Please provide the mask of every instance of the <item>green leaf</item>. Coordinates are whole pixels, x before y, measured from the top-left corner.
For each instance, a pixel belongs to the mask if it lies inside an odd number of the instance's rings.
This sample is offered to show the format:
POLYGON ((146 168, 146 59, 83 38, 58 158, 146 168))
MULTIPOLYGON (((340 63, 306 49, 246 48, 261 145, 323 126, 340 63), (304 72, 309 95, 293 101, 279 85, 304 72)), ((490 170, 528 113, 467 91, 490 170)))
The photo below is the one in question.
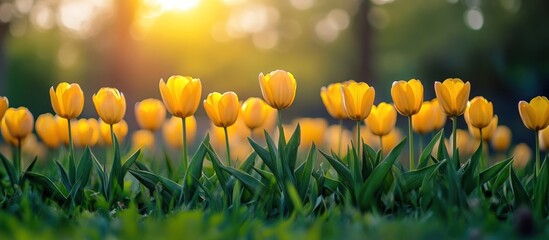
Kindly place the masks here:
POLYGON ((391 171, 393 165, 399 156, 403 148, 406 141, 405 137, 398 145, 393 148, 384 160, 374 169, 372 173, 367 179, 360 189, 359 197, 360 205, 364 208, 370 205, 374 201, 372 201, 375 194, 381 186, 383 182, 387 176, 391 171))
POLYGON ((341 163, 342 162, 338 160, 320 150, 320 153, 327 159, 331 166, 335 169, 338 174, 340 180, 343 184, 345 186, 351 191, 354 191, 354 182, 351 173, 348 168, 341 163))
POLYGON ((260 195, 265 186, 258 180, 253 177, 247 173, 229 166, 222 166, 222 169, 233 176, 237 179, 241 181, 248 190, 253 193, 256 194, 260 195))
POLYGON ((223 190, 229 195, 230 191, 227 187, 228 180, 228 176, 225 173, 221 168, 222 164, 217 155, 209 143, 210 142, 204 142, 203 144, 205 145, 208 155, 210 158, 214 170, 223 190))
POLYGON ((18 182, 17 176, 15 168, 11 162, 1 153, 0 154, 0 158, 8 175, 9 178, 12 185, 13 186, 17 184, 18 182))
POLYGON ((113 141, 114 147, 114 158, 112 163, 112 167, 109 179, 109 186, 114 189, 114 185, 117 184, 120 188, 120 190, 123 190, 123 177, 125 177, 121 174, 122 170, 121 158, 119 142, 115 134, 114 137, 113 141))
POLYGON ((310 179, 312 175, 313 165, 314 161, 316 158, 316 147, 314 143, 313 143, 310 149, 308 156, 306 160, 296 171, 298 190, 299 195, 303 198, 305 197, 308 188, 310 183, 310 179))
POLYGON ((38 159, 38 158, 36 155, 33 160, 30 165, 29 165, 25 171, 26 172, 31 172, 33 169, 38 159))
MULTIPOLYGON (((160 182, 157 175, 151 174, 152 173, 146 171, 133 169, 129 169, 129 173, 131 174, 152 193, 158 191, 157 186, 160 182)), ((176 196, 171 195, 167 190, 161 189, 160 193, 163 199, 162 200, 164 203, 169 204, 169 202, 176 200, 176 196)))
POLYGON ((255 159, 256 159, 258 155, 256 152, 251 152, 246 159, 238 168, 245 172, 250 172, 255 163, 255 159))
POLYGON ((512 163, 512 156, 511 158, 499 162, 495 164, 489 168, 480 173, 479 177, 479 181, 480 185, 481 185, 493 179, 494 179, 512 163))
POLYGON ((510 173, 509 169, 512 168, 512 162, 508 164, 507 164, 497 176, 494 181, 491 188, 492 193, 496 193, 503 185, 509 179, 509 175, 510 173))
POLYGON ((298 148, 300 144, 301 137, 300 124, 297 124, 296 128, 292 135, 290 139, 283 150, 284 154, 283 158, 286 163, 286 170, 289 171, 293 172, 295 169, 297 157, 298 148))
POLYGON ((477 149, 468 161, 465 166, 461 181, 464 191, 469 195, 475 188, 480 187, 479 182, 479 174, 478 176, 480 162, 482 159, 483 144, 481 143, 477 149))
POLYGON ((255 167, 253 167, 253 170, 257 172, 258 174, 270 184, 276 184, 276 180, 274 175, 271 172, 259 169, 255 167))
POLYGON ((431 154, 433 149, 437 142, 439 142, 441 137, 443 136, 443 132, 444 130, 442 129, 433 137, 429 143, 422 152, 422 154, 420 155, 418 168, 423 168, 427 166, 431 158, 431 154))
POLYGON ((432 165, 418 169, 406 172, 404 172, 403 177, 404 179, 403 184, 406 184, 403 187, 404 192, 408 192, 415 189, 419 189, 423 184, 426 176, 430 176, 446 161, 444 160, 443 160, 432 165))
POLYGON ((98 173, 102 190, 103 191, 103 195, 107 200, 108 198, 109 188, 107 185, 108 183, 106 173, 103 167, 99 162, 92 152, 91 156, 92 160, 92 161, 98 173))
POLYGON ((437 166, 429 172, 425 174, 420 188, 419 191, 420 199, 420 203, 424 208, 425 210, 428 206, 431 200, 433 195, 434 195, 432 191, 432 181, 435 177, 439 170, 442 165, 447 163, 446 159, 443 160, 431 166, 437 166))
POLYGON ((547 216, 547 210, 546 208, 548 200, 549 180, 549 167, 547 166, 548 158, 546 157, 543 163, 535 185, 534 199, 534 203, 535 211, 538 216, 543 217, 547 216))
POLYGON ((199 184, 199 181, 196 181, 202 176, 203 162, 207 151, 204 142, 209 142, 209 135, 206 135, 205 139, 202 142, 192 158, 190 163, 184 176, 183 182, 183 192, 185 195, 186 201, 191 199, 190 198, 194 195, 197 184, 199 184))
POLYGON ((273 140, 267 131, 265 133, 268 150, 270 155, 270 159, 271 159, 275 162, 273 163, 274 167, 275 168, 271 169, 271 170, 277 179, 277 183, 278 181, 282 186, 284 181, 285 176, 284 175, 283 160, 279 158, 281 157, 278 152, 273 140))
POLYGON ((81 181, 80 182, 82 189, 87 183, 89 179, 92 166, 91 151, 89 147, 86 147, 77 168, 77 181, 81 181))
POLYGON ((122 182, 124 181, 123 179, 126 174, 130 168, 136 161, 139 158, 141 151, 140 149, 135 152, 126 160, 122 166, 122 170, 120 176, 118 177, 122 178, 118 180, 122 182))
POLYGON ((61 164, 57 161, 55 161, 56 165, 58 169, 58 171, 60 175, 61 180, 66 189, 69 190, 73 187, 72 186, 69 179, 66 171, 61 164))
POLYGON ((513 191, 515 202, 514 200, 515 205, 515 209, 521 206, 525 206, 529 207, 532 206, 531 200, 519 179, 518 178, 513 169, 514 168, 510 168, 510 174, 511 178, 510 178, 512 190, 513 191))
POLYGON ((49 178, 41 174, 32 172, 26 172, 25 177, 28 180, 34 185, 42 187, 45 192, 46 190, 47 195, 53 199, 54 199, 59 202, 63 202, 67 199, 66 194, 61 191, 49 178))
POLYGON ((250 138, 248 138, 248 140, 254 151, 262 160, 269 169, 274 172, 274 170, 276 169, 273 158, 272 160, 271 157, 271 156, 267 148, 263 148, 252 139, 250 138))

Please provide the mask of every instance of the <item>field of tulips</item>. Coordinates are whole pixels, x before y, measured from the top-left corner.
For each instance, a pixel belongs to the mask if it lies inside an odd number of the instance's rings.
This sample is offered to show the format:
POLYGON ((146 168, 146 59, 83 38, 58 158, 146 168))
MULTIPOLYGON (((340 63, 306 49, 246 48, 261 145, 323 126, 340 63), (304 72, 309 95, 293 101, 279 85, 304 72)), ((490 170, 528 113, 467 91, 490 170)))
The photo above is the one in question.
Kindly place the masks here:
POLYGON ((125 140, 129 128, 124 119, 127 106, 124 94, 116 88, 102 88, 91 97, 99 119, 79 119, 87 98, 78 84, 61 83, 49 90, 53 113, 40 114, 37 118, 25 107, 10 108, 6 97, 0 99, 1 134, 9 147, 2 148, 0 174, 0 239, 59 238, 155 238, 159 235, 194 238, 364 238, 402 238, 403 234, 412 238, 443 237, 549 237, 549 164, 541 152, 549 148, 549 100, 542 96, 518 103, 518 115, 506 118, 521 118, 525 126, 513 126, 513 131, 530 131, 536 146, 521 144, 512 145, 510 128, 499 124, 491 102, 481 96, 469 97, 472 84, 454 78, 434 83, 436 99, 424 101, 423 85, 420 80, 394 81, 391 90, 392 103, 381 102, 375 106, 376 89, 363 82, 349 81, 331 84, 319 91, 327 113, 340 123, 330 127, 326 118, 298 118, 286 124, 281 120, 285 109, 292 106, 299 83, 290 72, 278 70, 258 77, 263 98, 250 98, 241 102, 235 92, 211 93, 203 98, 201 80, 191 77, 173 76, 158 83, 162 100, 149 98, 135 104, 135 117, 140 129, 125 140), (193 115, 202 104, 212 124, 203 139, 197 139, 197 126, 211 123, 198 122, 193 115), (395 127, 399 115, 406 117, 408 129, 402 131, 395 127), (468 130, 456 128, 463 115, 468 130), (346 130, 344 121, 351 121, 356 127, 346 130), (444 131, 445 125, 451 125, 451 131, 444 131))

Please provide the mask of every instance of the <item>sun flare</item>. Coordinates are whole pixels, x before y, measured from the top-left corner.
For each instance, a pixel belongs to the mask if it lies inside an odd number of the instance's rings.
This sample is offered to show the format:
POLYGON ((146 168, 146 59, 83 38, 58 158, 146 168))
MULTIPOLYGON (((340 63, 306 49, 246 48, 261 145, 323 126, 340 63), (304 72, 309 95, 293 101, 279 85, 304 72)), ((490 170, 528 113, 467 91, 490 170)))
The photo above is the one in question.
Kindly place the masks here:
POLYGON ((197 6, 200 2, 200 0, 147 0, 148 4, 152 6, 158 7, 162 12, 179 11, 186 11, 191 9, 197 6))

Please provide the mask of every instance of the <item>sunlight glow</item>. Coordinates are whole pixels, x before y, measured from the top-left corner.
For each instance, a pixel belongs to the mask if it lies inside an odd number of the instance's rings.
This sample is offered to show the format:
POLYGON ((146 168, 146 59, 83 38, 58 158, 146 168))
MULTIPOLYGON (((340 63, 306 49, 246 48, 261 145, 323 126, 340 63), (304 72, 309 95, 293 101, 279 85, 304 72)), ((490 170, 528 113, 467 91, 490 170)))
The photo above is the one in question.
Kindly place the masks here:
POLYGON ((164 12, 177 11, 186 11, 191 9, 197 6, 200 2, 200 0, 147 0, 148 4, 152 6, 158 7, 160 11, 164 12))

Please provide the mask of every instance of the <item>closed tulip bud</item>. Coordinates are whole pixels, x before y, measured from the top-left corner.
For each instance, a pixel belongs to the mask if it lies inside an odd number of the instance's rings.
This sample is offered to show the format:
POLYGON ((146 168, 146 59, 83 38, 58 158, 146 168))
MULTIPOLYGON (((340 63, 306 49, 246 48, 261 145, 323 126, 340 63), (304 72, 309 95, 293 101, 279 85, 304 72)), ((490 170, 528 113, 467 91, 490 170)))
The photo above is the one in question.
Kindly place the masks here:
POLYGON ((350 82, 349 84, 343 84, 341 87, 343 98, 344 107, 348 117, 352 120, 359 121, 366 119, 370 113, 373 103, 375 96, 375 89, 367 84, 363 82, 358 83, 354 82, 350 82))
POLYGON ((546 151, 549 150, 549 127, 544 128, 546 129, 541 130, 539 135, 540 147, 541 149, 546 151))
MULTIPOLYGON (((18 146, 19 142, 19 140, 13 136, 11 134, 6 124, 6 123, 5 119, 2 119, 1 122, 1 132, 2 136, 7 143, 14 146, 18 146)), ((24 140, 25 139, 21 140, 24 141, 24 140)))
POLYGON ((407 82, 402 80, 393 82, 391 90, 391 95, 395 105, 397 111, 402 115, 406 116, 410 116, 414 115, 420 111, 421 106, 423 102, 423 86, 419 80, 415 79, 412 79, 407 82))
POLYGON ((327 121, 323 118, 300 118, 293 121, 291 130, 287 135, 285 134, 289 138, 299 123, 301 131, 301 145, 304 149, 308 149, 313 143, 317 146, 322 146, 324 141, 324 136, 326 129, 328 125, 327 121))
POLYGON ((202 90, 202 87, 200 79, 186 76, 187 77, 176 75, 169 78, 166 83, 161 79, 159 83, 160 92, 164 103, 168 111, 173 115, 182 118, 191 117, 197 110, 200 102, 202 90))
POLYGON ((237 119, 240 109, 240 103, 237 95, 233 92, 228 92, 221 94, 217 92, 214 92, 209 94, 206 100, 204 100, 204 107, 209 118, 216 126, 221 127, 227 127, 233 125, 237 119))
POLYGON ((276 109, 281 110, 289 107, 293 102, 295 98, 297 85, 294 76, 290 73, 283 70, 277 70, 265 75, 262 73, 259 74, 259 82, 263 97, 264 100, 272 107, 276 109))
POLYGON ((321 88, 321 98, 324 105, 330 116, 334 118, 340 120, 348 118, 343 104, 343 97, 341 89, 342 83, 334 83, 321 88))
POLYGON ((435 98, 430 101, 432 105, 432 109, 433 109, 431 120, 433 124, 433 130, 438 130, 443 129, 447 119, 447 115, 446 114, 441 107, 439 103, 437 98, 435 98))
POLYGON ((253 130, 263 125, 267 117, 269 109, 273 109, 262 100, 259 98, 253 97, 249 98, 242 104, 240 113, 243 120, 247 127, 253 130))
POLYGON ((502 125, 496 128, 493 135, 491 140, 491 144, 494 150, 496 151, 503 152, 507 150, 509 148, 511 141, 512 134, 510 128, 506 126, 502 125))
POLYGON ((274 130, 277 123, 277 110, 271 107, 267 108, 266 118, 263 124, 259 127, 255 129, 254 128, 253 134, 257 136, 262 136, 264 135, 264 131, 266 131, 270 133, 274 130))
POLYGON ((513 167, 517 169, 521 169, 525 167, 528 163, 532 157, 532 151, 528 146, 528 145, 524 143, 521 143, 516 145, 513 151, 513 159, 514 159, 513 163, 513 167))
POLYGON ((5 112, 8 108, 9 106, 9 102, 7 98, 5 97, 0 97, 0 121, 3 117, 5 112))
POLYGON ((537 131, 541 130, 545 128, 549 125, 549 100, 544 96, 538 96, 533 98, 529 103, 525 101, 520 101, 518 105, 519 112, 524 125, 529 129, 533 131, 537 131))
POLYGON ((450 78, 441 83, 437 81, 435 83, 435 92, 439 103, 446 114, 451 117, 458 116, 462 115, 465 111, 469 97, 470 91, 470 82, 463 83, 462 79, 454 78, 450 78))
POLYGON ((98 142, 99 136, 99 128, 97 120, 92 118, 93 119, 80 119, 73 124, 71 124, 71 130, 74 143, 75 147, 83 148, 87 146, 92 147, 98 142))
POLYGON ((382 102, 376 106, 372 106, 371 112, 365 121, 368 128, 374 135, 379 136, 384 136, 390 133, 395 126, 396 122, 397 113, 394 108, 392 104, 384 103, 386 102, 382 102))
MULTIPOLYGON (((181 149, 183 143, 182 128, 182 122, 181 118, 172 116, 169 120, 164 123, 162 130, 163 135, 165 143, 169 146, 174 149, 181 149)), ((194 116, 190 116, 185 118, 186 126, 186 133, 187 141, 192 143, 195 137, 197 129, 197 124, 196 120, 194 116)))
POLYGON ((126 109, 126 103, 124 95, 115 88, 101 88, 97 93, 93 95, 93 102, 96 110, 101 120, 107 124, 115 124, 121 121, 125 115, 126 109))
MULTIPOLYGON (((70 144, 69 143, 69 138, 68 127, 68 120, 56 115, 55 118, 57 125, 59 133, 59 137, 62 143, 66 145, 70 144)), ((74 120, 70 120, 71 121, 71 125, 74 124, 75 121, 74 120)))
MULTIPOLYGON (((117 123, 113 125, 113 130, 116 137, 119 142, 123 142, 126 135, 127 135, 128 131, 128 126, 125 120, 121 120, 117 123)), ((105 122, 101 120, 100 122, 99 120, 101 138, 103 143, 110 145, 112 144, 110 125, 105 122)))
MULTIPOLYGON (((482 129, 482 139, 485 141, 490 141, 498 125, 498 116, 494 115, 490 122, 490 124, 482 129)), ((475 139, 480 139, 480 132, 478 128, 474 127, 470 124, 468 124, 468 128, 471 135, 475 137, 475 139)))
POLYGON ((77 118, 81 113, 83 109, 84 103, 84 95, 81 89, 79 84, 74 83, 70 84, 65 82, 63 82, 57 85, 55 91, 53 87, 50 88, 50 96, 51 104, 53 108, 57 115, 61 117, 66 119, 70 119, 77 118))
POLYGON ((149 149, 153 149, 155 144, 155 138, 154 133, 148 130, 137 130, 139 131, 135 131, 132 135, 132 148, 135 149, 144 149, 142 150, 149 149))
POLYGON ((412 116, 412 127, 414 132, 421 134, 426 134, 431 132, 434 130, 435 120, 432 118, 437 116, 435 116, 435 111, 439 111, 439 109, 435 109, 439 106, 433 106, 432 102, 427 101, 422 104, 422 105, 419 112, 416 114, 412 116))
POLYGON ((160 100, 149 98, 135 104, 135 114, 138 125, 142 128, 147 130, 154 131, 158 130, 164 122, 166 117, 166 110, 163 104, 160 100))
POLYGON ((467 107, 465 113, 465 119, 468 124, 475 128, 480 128, 478 129, 484 128, 488 126, 492 120, 493 116, 493 104, 487 100, 483 97, 476 97, 467 103, 467 107))
POLYGON ((23 107, 16 108, 18 109, 12 108, 8 108, 5 113, 4 118, 6 125, 8 131, 9 131, 10 135, 17 139, 23 139, 32 132, 34 124, 34 119, 32 114, 27 108, 23 107))
POLYGON ((36 121, 35 126, 36 131, 41 140, 45 143, 48 147, 53 149, 58 147, 62 141, 58 124, 55 116, 49 113, 47 113, 39 116, 36 121))

